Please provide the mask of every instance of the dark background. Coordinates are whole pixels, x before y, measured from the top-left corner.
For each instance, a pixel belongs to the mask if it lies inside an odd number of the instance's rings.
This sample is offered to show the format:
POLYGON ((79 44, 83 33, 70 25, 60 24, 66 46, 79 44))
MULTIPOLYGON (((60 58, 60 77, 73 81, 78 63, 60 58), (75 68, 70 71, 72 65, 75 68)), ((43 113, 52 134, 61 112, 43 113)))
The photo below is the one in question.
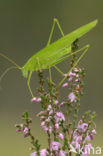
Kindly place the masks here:
MULTIPOLYGON (((85 45, 89 43, 91 46, 88 52, 83 59, 80 64, 80 65, 86 69, 85 87, 84 92, 84 96, 81 101, 81 107, 80 114, 83 114, 87 109, 97 112, 96 125, 97 123, 97 135, 94 142, 95 146, 103 146, 103 106, 103 88, 103 24, 103 0, 77 0, 79 1, 73 0, 23 0, 1 0, 0 3, 0 52, 11 58, 21 66, 23 66, 30 57, 35 53, 45 46, 48 40, 49 35, 52 24, 53 18, 56 17, 60 22, 62 28, 65 34, 66 34, 81 26, 90 22, 98 18, 99 22, 96 28, 80 39, 81 46, 85 45)), ((20 155, 24 156, 28 156, 30 152, 29 149, 30 144, 28 143, 28 139, 23 139, 23 136, 16 133, 14 126, 17 123, 21 123, 21 115, 24 111, 28 110, 33 118, 33 131, 34 135, 38 135, 44 147, 46 143, 45 135, 41 133, 41 129, 39 125, 39 119, 35 118, 36 113, 40 111, 40 105, 32 104, 30 102, 30 96, 26 84, 26 80, 22 76, 21 71, 15 70, 11 70, 3 79, 0 85, 0 155, 5 156, 16 156, 20 155)), ((12 66, 9 62, 0 57, 0 76, 6 68, 12 66)), ((38 88, 38 84, 37 75, 35 71, 32 77, 31 84, 33 91, 36 92, 34 88, 38 88)), ((59 38, 60 34, 58 28, 56 27, 54 32, 53 41, 59 38)), ((63 70, 68 71, 67 61, 62 64, 58 66, 63 70)), ((57 81, 60 79, 60 75, 54 70, 53 71, 55 80, 57 81)), ((64 92, 61 94, 65 95, 66 93, 64 92)))

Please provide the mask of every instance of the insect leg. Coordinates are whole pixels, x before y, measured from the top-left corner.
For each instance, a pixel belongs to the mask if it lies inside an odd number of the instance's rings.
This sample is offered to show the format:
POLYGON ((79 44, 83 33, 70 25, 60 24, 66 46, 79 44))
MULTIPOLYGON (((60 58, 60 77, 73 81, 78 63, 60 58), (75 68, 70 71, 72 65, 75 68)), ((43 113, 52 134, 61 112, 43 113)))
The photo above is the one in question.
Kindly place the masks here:
POLYGON ((62 36, 64 36, 64 33, 62 29, 58 20, 59 19, 54 18, 54 20, 56 23, 59 29, 62 36))
POLYGON ((56 65, 52 66, 62 75, 64 75, 64 74, 56 65))
MULTIPOLYGON (((48 45, 49 45, 52 37, 55 25, 56 23, 60 31, 62 36, 64 36, 63 30, 62 29, 59 23, 58 19, 54 18, 53 20, 53 24, 50 35, 48 42, 47 46, 48 45)), ((54 66, 58 71, 59 72, 62 74, 64 73, 58 68, 59 67, 54 66)), ((68 51, 68 48, 66 48, 64 49, 68 51)))
POLYGON ((61 62, 74 55, 75 54, 76 54, 83 51, 83 50, 88 49, 86 48, 90 46, 88 45, 87 45, 82 48, 72 53, 70 53, 70 54, 58 59, 59 60, 54 61, 51 65, 52 66, 62 75, 64 75, 64 73, 55 65, 61 62))
POLYGON ((64 34, 62 30, 58 20, 55 18, 54 17, 53 22, 52 29, 51 30, 49 38, 47 45, 48 46, 50 44, 52 37, 55 26, 56 23, 58 27, 63 37, 64 35, 64 34))
POLYGON ((34 97, 30 86, 30 81, 32 73, 32 72, 31 70, 27 81, 27 85, 29 90, 32 97, 34 97))
MULTIPOLYGON (((69 71, 70 72, 67 72, 66 76, 67 74, 67 76, 63 78, 57 86, 57 87, 62 86, 60 85, 64 82, 68 75, 79 62, 88 50, 90 46, 88 45, 86 46, 84 51, 78 59, 73 66, 69 71)), ((83 48, 82 47, 82 49, 83 49, 83 48)))
POLYGON ((50 66, 49 68, 49 72, 50 82, 52 82, 51 70, 50 66))

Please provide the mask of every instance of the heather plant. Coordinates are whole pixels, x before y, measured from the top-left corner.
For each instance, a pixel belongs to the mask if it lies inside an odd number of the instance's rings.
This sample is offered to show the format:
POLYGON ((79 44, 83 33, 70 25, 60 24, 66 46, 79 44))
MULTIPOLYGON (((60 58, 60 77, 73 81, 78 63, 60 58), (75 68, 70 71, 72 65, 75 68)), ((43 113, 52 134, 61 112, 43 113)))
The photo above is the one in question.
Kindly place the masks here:
POLYGON ((73 42, 72 47, 72 57, 70 61, 71 70, 67 73, 62 72, 56 67, 58 71, 62 74, 63 81, 61 81, 59 85, 56 84, 52 78, 51 72, 50 71, 50 76, 45 79, 44 77, 43 70, 38 70, 38 78, 39 82, 38 95, 34 97, 31 99, 31 103, 39 103, 41 106, 41 111, 36 115, 39 119, 41 124, 40 125, 42 129, 47 136, 47 140, 48 146, 43 149, 41 148, 41 144, 37 137, 33 136, 30 125, 32 123, 32 119, 30 117, 28 112, 24 112, 22 116, 23 122, 22 124, 16 124, 16 131, 20 133, 21 132, 23 133, 24 137, 24 138, 29 137, 30 139, 31 145, 30 150, 31 148, 31 156, 72 156, 73 152, 77 156, 88 156, 90 153, 91 148, 92 150, 92 146, 91 142, 96 134, 96 125, 94 122, 95 116, 95 112, 88 111, 84 113, 84 115, 80 117, 79 115, 80 105, 80 100, 83 95, 84 80, 85 74, 85 70, 84 68, 80 68, 77 64, 75 65, 78 59, 77 58, 77 54, 74 52, 78 50, 78 39, 77 39, 73 42), (57 86, 61 86, 62 92, 65 92, 66 96, 63 98, 61 95, 60 91, 57 86))

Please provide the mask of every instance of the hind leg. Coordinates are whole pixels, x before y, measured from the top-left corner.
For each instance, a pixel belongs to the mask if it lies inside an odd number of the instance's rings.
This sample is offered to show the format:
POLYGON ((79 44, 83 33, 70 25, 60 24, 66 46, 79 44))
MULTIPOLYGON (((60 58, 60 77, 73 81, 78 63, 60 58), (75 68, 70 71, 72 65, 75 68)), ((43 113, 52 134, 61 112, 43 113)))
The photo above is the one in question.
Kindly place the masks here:
POLYGON ((30 93, 33 99, 34 96, 31 89, 30 84, 30 80, 32 75, 32 71, 31 71, 28 78, 27 83, 28 88, 30 93))

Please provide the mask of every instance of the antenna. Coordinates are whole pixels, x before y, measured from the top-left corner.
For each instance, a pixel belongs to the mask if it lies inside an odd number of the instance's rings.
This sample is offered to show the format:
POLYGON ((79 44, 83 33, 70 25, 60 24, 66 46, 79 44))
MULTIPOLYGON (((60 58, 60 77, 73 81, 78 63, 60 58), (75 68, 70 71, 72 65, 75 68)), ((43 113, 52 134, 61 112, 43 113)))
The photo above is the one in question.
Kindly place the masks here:
POLYGON ((19 69, 17 67, 14 66, 7 68, 0 77, 0 82, 3 78, 8 72, 9 71, 12 69, 16 69, 14 68, 19 69))
POLYGON ((22 70, 22 69, 23 68, 18 65, 12 60, 3 54, 1 52, 0 55, 1 56, 13 64, 19 69, 22 70))

